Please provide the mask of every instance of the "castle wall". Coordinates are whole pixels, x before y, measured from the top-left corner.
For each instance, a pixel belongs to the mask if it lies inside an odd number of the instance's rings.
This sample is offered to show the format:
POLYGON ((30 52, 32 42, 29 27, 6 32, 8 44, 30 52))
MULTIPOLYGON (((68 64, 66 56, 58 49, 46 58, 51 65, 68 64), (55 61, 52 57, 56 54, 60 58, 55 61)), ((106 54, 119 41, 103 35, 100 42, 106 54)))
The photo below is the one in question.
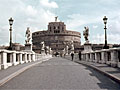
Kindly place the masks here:
POLYGON ((72 40, 75 48, 76 48, 80 47, 81 41, 80 42, 81 36, 82 35, 78 32, 74 31, 66 30, 66 25, 62 22, 50 22, 48 26, 48 30, 44 31, 38 31, 33 33, 32 36, 33 41, 32 39, 32 41, 34 46, 36 46, 36 49, 38 52, 37 48, 38 49, 40 50, 41 46, 40 47, 40 43, 44 41, 46 46, 52 47, 51 48, 52 50, 57 51, 63 50, 66 46, 67 44, 69 47, 70 49, 71 47, 72 40))

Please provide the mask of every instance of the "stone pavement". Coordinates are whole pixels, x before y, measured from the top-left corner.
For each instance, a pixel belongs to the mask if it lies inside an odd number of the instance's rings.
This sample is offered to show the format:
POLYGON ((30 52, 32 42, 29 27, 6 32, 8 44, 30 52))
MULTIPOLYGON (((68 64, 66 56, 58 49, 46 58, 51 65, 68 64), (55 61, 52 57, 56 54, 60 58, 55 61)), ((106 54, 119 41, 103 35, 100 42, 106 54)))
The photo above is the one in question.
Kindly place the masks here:
POLYGON ((32 62, 21 64, 14 66, 12 66, 4 70, 0 70, 0 87, 2 85, 16 76, 26 70, 35 65, 43 62, 44 61, 46 61, 50 59, 51 58, 44 58, 46 59, 42 59, 32 62))
POLYGON ((110 65, 98 63, 92 62, 88 61, 90 62, 86 61, 77 61, 79 60, 75 61, 76 62, 84 65, 87 66, 91 67, 100 72, 112 79, 117 82, 120 83, 120 68, 115 68, 110 66, 110 65))
MULTIPOLYGON (((96 70, 110 78, 120 84, 120 68, 115 68, 110 66, 110 65, 98 63, 93 62, 89 61, 85 61, 81 60, 82 61, 78 60, 78 55, 77 55, 75 56, 73 61, 78 63, 92 68, 96 70)), ((69 55, 65 57, 66 59, 71 60, 71 56, 69 55)))
POLYGON ((46 62, 38 64, 28 69, 24 72, 15 77, 0 87, 0 90, 102 90, 120 90, 120 85, 109 78, 91 68, 74 62, 69 60, 64 59, 59 57, 54 57, 46 62))

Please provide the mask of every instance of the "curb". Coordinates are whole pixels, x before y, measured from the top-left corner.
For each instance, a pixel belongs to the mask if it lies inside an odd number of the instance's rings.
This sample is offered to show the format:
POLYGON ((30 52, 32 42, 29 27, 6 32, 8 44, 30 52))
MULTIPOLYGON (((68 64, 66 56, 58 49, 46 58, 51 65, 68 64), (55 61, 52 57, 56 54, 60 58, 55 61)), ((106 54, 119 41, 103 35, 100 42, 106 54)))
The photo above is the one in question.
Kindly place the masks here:
MULTIPOLYGON (((43 60, 32 64, 24 67, 22 68, 10 75, 1 80, 0 81, 0 86, 4 85, 6 83, 10 80, 17 76, 28 69, 38 64, 42 63, 44 59, 43 60)), ((48 59, 52 59, 50 58, 46 58, 45 61, 47 61, 48 59)))
POLYGON ((101 70, 98 68, 92 65, 91 65, 77 61, 74 62, 81 64, 85 66, 87 66, 94 69, 95 70, 99 72, 108 77, 119 84, 120 84, 120 78, 116 77, 116 76, 106 72, 101 70))

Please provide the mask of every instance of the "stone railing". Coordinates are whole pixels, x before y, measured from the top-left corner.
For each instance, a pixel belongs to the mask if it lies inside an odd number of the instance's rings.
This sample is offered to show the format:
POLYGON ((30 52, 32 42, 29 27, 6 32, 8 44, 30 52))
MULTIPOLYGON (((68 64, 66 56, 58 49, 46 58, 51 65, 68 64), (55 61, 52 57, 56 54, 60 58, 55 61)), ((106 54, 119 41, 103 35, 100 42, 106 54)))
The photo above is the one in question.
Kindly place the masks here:
POLYGON ((35 60, 39 60, 46 61, 47 58, 52 58, 52 55, 48 54, 47 55, 45 54, 37 54, 36 52, 35 56, 35 60))
POLYGON ((94 51, 83 53, 82 52, 81 58, 82 56, 82 60, 95 62, 98 63, 102 63, 110 65, 114 67, 120 67, 120 48, 112 48, 110 49, 106 49, 94 51))
POLYGON ((31 51, 14 51, 4 50, 0 50, 0 71, 2 69, 6 69, 11 66, 15 66, 16 65, 30 62, 43 59, 44 58, 48 58, 48 56, 52 56, 51 55, 47 55, 47 57, 46 56, 45 54, 41 55, 42 54, 36 54, 35 52, 31 51))
MULTIPOLYGON (((91 62, 100 63, 107 64, 114 67, 120 67, 120 48, 111 48, 109 49, 105 49, 99 50, 88 52, 82 52, 81 55, 81 60, 91 62)), ((79 59, 78 56, 79 58, 78 54, 75 54, 74 56, 74 60, 79 60, 79 59)), ((69 55, 67 56, 66 57, 66 58, 71 60, 71 56, 69 55)))

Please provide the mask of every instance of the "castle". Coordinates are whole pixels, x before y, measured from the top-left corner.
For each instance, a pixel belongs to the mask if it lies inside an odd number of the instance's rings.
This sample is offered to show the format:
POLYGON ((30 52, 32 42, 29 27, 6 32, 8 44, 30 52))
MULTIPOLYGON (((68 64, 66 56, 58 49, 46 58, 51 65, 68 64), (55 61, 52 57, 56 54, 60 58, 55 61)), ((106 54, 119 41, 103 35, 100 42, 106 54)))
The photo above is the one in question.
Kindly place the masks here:
POLYGON ((50 22, 48 25, 48 30, 39 31, 35 32, 32 33, 32 40, 33 38, 32 42, 34 47, 33 48, 34 51, 38 53, 41 53, 41 42, 45 41, 44 42, 46 47, 47 45, 53 52, 53 53, 57 52, 62 53, 66 48, 67 46, 68 48, 69 54, 71 49, 72 49, 72 46, 74 46, 74 50, 76 53, 77 48, 79 48, 81 44, 81 33, 79 32, 68 30, 66 28, 66 24, 65 26, 64 22, 58 22, 56 18, 55 22, 50 22))

